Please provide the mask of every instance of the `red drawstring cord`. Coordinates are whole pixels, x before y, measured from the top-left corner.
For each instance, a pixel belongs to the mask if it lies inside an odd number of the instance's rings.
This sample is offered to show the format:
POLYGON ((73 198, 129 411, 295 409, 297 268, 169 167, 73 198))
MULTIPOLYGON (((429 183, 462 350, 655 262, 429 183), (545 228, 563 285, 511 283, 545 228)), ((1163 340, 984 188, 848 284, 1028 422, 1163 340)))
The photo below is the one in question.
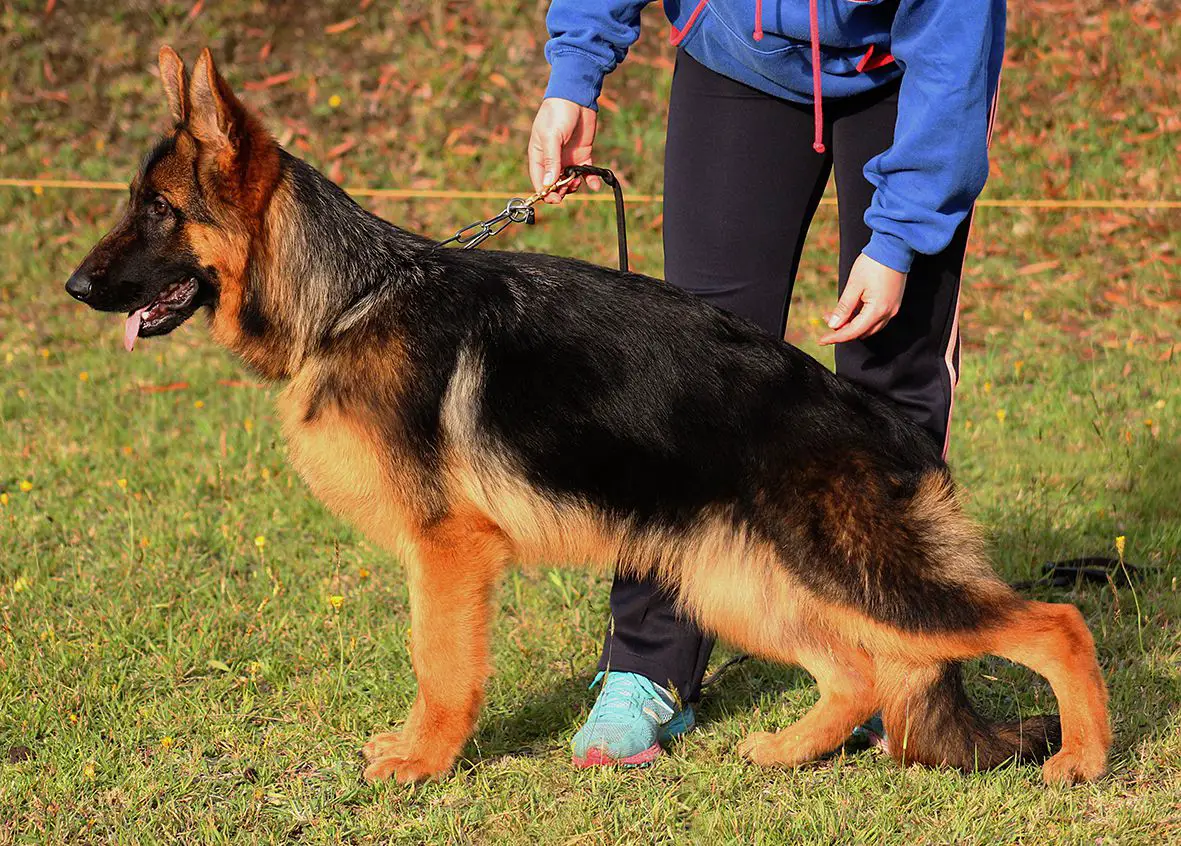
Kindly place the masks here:
MULTIPOLYGON (((814 140, 812 149, 819 154, 825 153, 826 148, 823 142, 823 114, 818 15, 818 0, 809 0, 810 28, 810 41, 813 83, 814 140)), ((761 41, 764 34, 762 24, 762 0, 755 0, 755 15, 753 37, 754 41, 761 41)))
POLYGON ((818 15, 817 0, 810 0, 810 33, 814 105, 814 138, 813 149, 819 154, 823 154, 826 150, 823 140, 823 114, 818 15))

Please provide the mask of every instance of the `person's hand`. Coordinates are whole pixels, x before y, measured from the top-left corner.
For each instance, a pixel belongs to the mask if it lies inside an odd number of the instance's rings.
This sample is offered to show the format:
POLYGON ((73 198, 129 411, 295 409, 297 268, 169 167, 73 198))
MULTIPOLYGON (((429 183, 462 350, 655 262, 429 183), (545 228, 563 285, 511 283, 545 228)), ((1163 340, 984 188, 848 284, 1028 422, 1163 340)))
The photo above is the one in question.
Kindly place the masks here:
MULTIPOLYGON (((534 121, 528 147, 529 172, 534 191, 539 191, 559 178, 564 168, 571 165, 592 164, 591 154, 596 128, 597 114, 594 110, 560 98, 548 98, 543 100, 534 121)), ((549 203, 558 203, 568 193, 577 189, 583 179, 578 178, 560 189, 549 193, 544 199, 549 203)), ((596 191, 602 184, 598 177, 587 177, 588 186, 596 191)))
POLYGON ((879 331, 897 314, 902 301, 907 275, 884 266, 863 253, 856 259, 843 292, 834 311, 826 320, 830 331, 819 339, 820 344, 825 345, 844 342, 872 335, 879 331))

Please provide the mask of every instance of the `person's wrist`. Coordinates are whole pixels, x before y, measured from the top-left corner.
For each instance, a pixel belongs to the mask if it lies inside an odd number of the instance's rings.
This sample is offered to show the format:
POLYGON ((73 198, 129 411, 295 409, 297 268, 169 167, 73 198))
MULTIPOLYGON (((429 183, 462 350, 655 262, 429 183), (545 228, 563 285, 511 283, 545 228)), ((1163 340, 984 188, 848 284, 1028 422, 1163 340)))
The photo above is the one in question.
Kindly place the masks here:
POLYGON ((904 275, 908 273, 912 265, 915 253, 902 239, 889 233, 875 231, 862 253, 875 262, 881 265, 904 275))

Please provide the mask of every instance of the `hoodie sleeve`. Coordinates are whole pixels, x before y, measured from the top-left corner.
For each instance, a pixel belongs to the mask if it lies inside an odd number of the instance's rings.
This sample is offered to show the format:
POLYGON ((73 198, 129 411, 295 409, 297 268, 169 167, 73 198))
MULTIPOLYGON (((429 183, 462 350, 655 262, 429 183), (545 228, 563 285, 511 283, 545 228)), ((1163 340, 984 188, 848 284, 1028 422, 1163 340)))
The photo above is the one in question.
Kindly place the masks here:
POLYGON ((863 173, 876 190, 865 220, 873 233, 864 253, 878 262, 899 271, 908 273, 915 253, 936 254, 945 249, 984 186, 988 172, 988 140, 991 114, 1004 46, 1005 0, 901 0, 891 31, 891 52, 903 71, 893 146, 867 162, 863 173))
POLYGON ((640 35, 641 11, 652 0, 552 0, 545 22, 551 37, 545 48, 545 55, 552 68, 545 96, 569 100, 589 108, 596 108, 604 77, 617 67, 640 35))

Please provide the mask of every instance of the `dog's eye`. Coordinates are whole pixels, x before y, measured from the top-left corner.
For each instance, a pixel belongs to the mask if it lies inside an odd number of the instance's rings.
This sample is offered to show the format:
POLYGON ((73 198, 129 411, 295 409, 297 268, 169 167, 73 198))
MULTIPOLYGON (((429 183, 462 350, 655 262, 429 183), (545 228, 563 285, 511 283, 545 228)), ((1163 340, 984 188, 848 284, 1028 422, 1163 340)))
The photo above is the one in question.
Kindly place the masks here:
POLYGON ((155 218, 160 219, 164 217, 171 211, 171 207, 163 197, 158 195, 154 197, 149 206, 149 213, 155 218))

